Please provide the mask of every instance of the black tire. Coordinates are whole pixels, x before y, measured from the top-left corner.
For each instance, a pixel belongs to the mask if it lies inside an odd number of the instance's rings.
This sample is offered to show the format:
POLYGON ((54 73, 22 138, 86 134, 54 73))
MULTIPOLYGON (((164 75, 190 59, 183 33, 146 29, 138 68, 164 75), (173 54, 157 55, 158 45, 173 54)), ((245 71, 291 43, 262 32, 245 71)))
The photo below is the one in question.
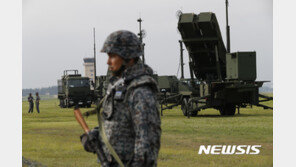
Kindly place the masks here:
POLYGON ((221 107, 219 110, 221 115, 224 116, 226 115, 231 116, 235 115, 235 112, 236 108, 234 104, 226 104, 226 105, 221 107))
POLYGON ((191 116, 197 116, 198 112, 197 111, 193 111, 192 113, 191 111, 191 116))
POLYGON ((190 112, 190 116, 197 116, 198 112, 199 111, 191 111, 195 108, 197 108, 197 104, 194 102, 188 103, 187 101, 187 107, 188 105, 187 110, 192 112, 190 112))
POLYGON ((66 103, 65 99, 61 99, 60 102, 60 107, 62 108, 66 108, 66 106, 65 101, 66 103))
POLYGON ((60 99, 60 105, 59 103, 60 108, 63 108, 63 100, 60 99))
POLYGON ((91 107, 91 104, 87 104, 86 107, 89 108, 91 107))
POLYGON ((226 107, 222 106, 224 107, 220 107, 219 110, 221 116, 225 116, 226 114, 226 107))
POLYGON ((187 98, 183 98, 181 106, 181 110, 182 110, 184 116, 187 116, 188 108, 188 99, 187 98))
POLYGON ((67 99, 65 99, 64 105, 65 103, 65 108, 70 108, 69 100, 67 99))
POLYGON ((235 115, 236 107, 236 106, 232 104, 233 105, 230 105, 227 111, 227 115, 231 115, 231 116, 235 115))

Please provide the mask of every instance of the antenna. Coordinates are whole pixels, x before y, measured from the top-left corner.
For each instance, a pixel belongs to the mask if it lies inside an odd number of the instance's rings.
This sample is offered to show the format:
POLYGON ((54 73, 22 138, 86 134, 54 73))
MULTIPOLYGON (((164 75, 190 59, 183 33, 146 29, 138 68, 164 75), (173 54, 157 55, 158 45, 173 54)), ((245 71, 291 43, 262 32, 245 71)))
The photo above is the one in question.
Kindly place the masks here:
POLYGON ((139 23, 139 32, 138 35, 141 43, 142 55, 142 59, 144 64, 145 62, 144 49, 145 43, 143 43, 143 37, 146 36, 146 32, 145 31, 141 29, 141 23, 143 20, 142 21, 141 17, 137 20, 139 23))
POLYGON ((225 1, 226 7, 226 30, 227 44, 227 52, 230 53, 230 27, 228 23, 228 0, 225 1))
POLYGON ((96 50, 95 35, 95 28, 93 28, 93 32, 94 42, 94 85, 95 83, 94 87, 95 89, 96 85, 96 50))

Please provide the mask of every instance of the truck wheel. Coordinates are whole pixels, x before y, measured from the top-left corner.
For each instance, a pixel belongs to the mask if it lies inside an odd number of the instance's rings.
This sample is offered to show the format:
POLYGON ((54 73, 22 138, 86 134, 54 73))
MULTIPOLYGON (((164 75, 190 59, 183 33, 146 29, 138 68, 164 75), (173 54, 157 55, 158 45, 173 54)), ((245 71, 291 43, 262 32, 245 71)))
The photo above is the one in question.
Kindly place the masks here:
POLYGON ((65 99, 64 104, 65 108, 70 108, 70 105, 68 99, 65 99))
POLYGON ((227 113, 227 115, 231 115, 231 116, 235 115, 235 112, 236 108, 234 104, 229 104, 227 107, 226 115, 227 113))
POLYGON ((198 112, 197 111, 193 111, 192 113, 191 111, 191 116, 197 116, 198 112))
POLYGON ((64 102, 61 98, 60 101, 60 105, 59 103, 60 108, 64 108, 64 102))
POLYGON ((65 99, 61 99, 63 100, 60 100, 60 107, 62 108, 66 108, 65 99))
POLYGON ((187 116, 188 106, 188 102, 187 98, 183 98, 181 106, 181 110, 182 110, 184 116, 187 116))
POLYGON ((219 109, 220 113, 222 116, 226 115, 230 115, 231 116, 235 115, 235 110, 236 108, 234 104, 225 104, 227 105, 223 106, 219 109))
POLYGON ((221 116, 225 116, 226 114, 226 108, 227 107, 223 106, 219 108, 219 111, 221 116))
MULTIPOLYGON (((197 103, 193 102, 189 104, 188 105, 188 109, 193 110, 193 109, 198 107, 197 103)), ((192 114, 189 116, 197 116, 198 112, 199 111, 193 111, 189 114, 192 114)))

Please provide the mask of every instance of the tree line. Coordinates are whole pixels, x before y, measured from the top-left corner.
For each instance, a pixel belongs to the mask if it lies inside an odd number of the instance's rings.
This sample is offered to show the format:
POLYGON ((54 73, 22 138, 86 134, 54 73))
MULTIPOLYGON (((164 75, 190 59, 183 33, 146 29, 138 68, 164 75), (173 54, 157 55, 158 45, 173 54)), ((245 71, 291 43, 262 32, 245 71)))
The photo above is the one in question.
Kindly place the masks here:
POLYGON ((56 95, 58 94, 58 90, 57 86, 50 86, 52 87, 41 88, 37 88, 31 89, 33 88, 27 89, 22 89, 22 96, 28 96, 30 92, 31 93, 32 93, 34 96, 37 91, 39 94, 40 95, 56 95))

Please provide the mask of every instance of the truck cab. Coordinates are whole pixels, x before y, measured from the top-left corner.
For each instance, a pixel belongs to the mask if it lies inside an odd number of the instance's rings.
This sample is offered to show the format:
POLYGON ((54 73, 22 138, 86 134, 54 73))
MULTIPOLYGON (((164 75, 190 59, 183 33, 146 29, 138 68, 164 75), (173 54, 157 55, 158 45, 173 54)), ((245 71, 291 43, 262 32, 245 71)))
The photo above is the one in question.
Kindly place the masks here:
POLYGON ((92 102, 92 93, 90 87, 90 79, 87 77, 82 77, 81 74, 78 74, 78 70, 66 70, 65 69, 64 74, 60 80, 58 80, 58 97, 60 101, 60 107, 62 108, 71 107, 77 105, 81 106, 82 107, 90 107, 92 102), (68 74, 69 71, 74 71, 74 74, 68 74))

